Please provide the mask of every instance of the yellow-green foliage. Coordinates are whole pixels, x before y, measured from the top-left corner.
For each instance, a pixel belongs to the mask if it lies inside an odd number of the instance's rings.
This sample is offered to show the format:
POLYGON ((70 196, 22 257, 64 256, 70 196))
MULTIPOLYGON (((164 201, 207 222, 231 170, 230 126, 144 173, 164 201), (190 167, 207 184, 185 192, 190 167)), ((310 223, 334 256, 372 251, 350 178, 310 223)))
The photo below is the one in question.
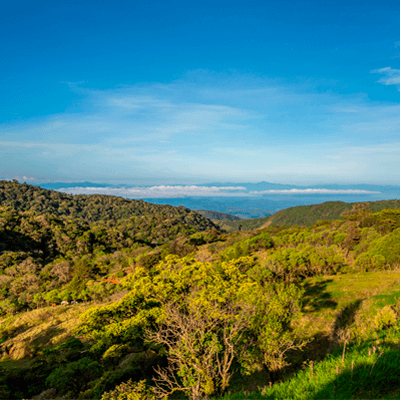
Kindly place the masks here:
POLYGON ((130 380, 117 386, 113 391, 106 392, 102 395, 101 400, 155 400, 155 396, 151 389, 146 386, 145 380, 133 383, 131 379, 130 380))
POLYGON ((144 348, 150 345, 163 345, 172 372, 180 376, 181 384, 176 384, 172 390, 179 390, 196 395, 210 395, 218 390, 225 390, 229 383, 231 364, 234 358, 238 359, 244 371, 252 372, 262 367, 277 368, 285 364, 285 351, 298 345, 296 335, 290 328, 291 320, 300 310, 301 291, 296 286, 279 283, 266 283, 251 272, 255 266, 253 258, 244 258, 215 264, 198 262, 192 257, 180 258, 176 256, 169 256, 150 271, 138 269, 125 284, 132 290, 118 303, 92 310, 82 316, 83 323, 79 331, 93 342, 94 349, 103 349, 103 357, 110 355, 122 344, 144 348), (225 363, 224 373, 217 372, 214 367, 220 363, 225 363))
POLYGON ((392 326, 397 322, 398 317, 396 313, 391 306, 388 305, 379 310, 378 313, 375 318, 375 324, 378 330, 392 326))
POLYGON ((249 256, 251 254, 256 251, 263 250, 271 249, 274 245, 273 241, 271 237, 266 231, 261 234, 244 239, 229 246, 221 252, 219 254, 221 261, 227 261, 237 259, 241 257, 249 256))

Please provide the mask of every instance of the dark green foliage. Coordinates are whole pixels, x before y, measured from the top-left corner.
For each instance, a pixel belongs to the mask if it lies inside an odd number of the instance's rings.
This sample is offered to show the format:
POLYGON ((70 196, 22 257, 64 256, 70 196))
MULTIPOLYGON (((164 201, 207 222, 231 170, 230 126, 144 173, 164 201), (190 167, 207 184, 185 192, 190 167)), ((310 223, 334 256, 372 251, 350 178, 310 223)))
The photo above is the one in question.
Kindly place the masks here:
POLYGON ((167 254, 185 255, 196 250, 195 244, 190 241, 189 236, 208 228, 204 235, 205 241, 211 241, 220 234, 213 223, 197 213, 182 207, 163 206, 108 196, 69 196, 64 194, 14 182, 0 181, 0 203, 9 205, 0 207, 0 315, 28 307, 33 308, 41 305, 63 301, 101 299, 113 293, 118 285, 115 274, 120 278, 137 262, 148 269, 167 254), (148 252, 159 247, 158 251, 148 252))
POLYGON ((388 209, 400 209, 400 200, 386 200, 384 201, 380 201, 364 203, 346 203, 339 201, 327 202, 314 205, 293 207, 279 211, 271 216, 265 218, 265 223, 269 225, 295 225, 310 226, 314 224, 319 220, 332 221, 343 218, 343 214, 349 213, 354 216, 355 220, 359 218, 358 213, 364 210, 367 212, 376 212, 388 209), (361 208, 357 206, 361 204, 361 208))
POLYGON ((259 228, 268 222, 271 216, 266 216, 268 217, 243 219, 239 220, 224 219, 217 221, 218 225, 224 229, 229 232, 240 231, 247 231, 259 228))
POLYGON ((0 399, 29 399, 46 389, 45 382, 47 374, 51 372, 48 367, 44 365, 35 364, 29 368, 18 367, 11 369, 2 369, 0 366, 0 399))
POLYGON ((234 221, 239 221, 242 219, 241 218, 231 214, 225 213, 209 210, 196 210, 196 211, 204 216, 209 219, 217 221, 223 220, 234 221))
POLYGON ((86 389, 88 383, 101 375, 101 367, 99 363, 88 358, 86 357, 57 368, 46 378, 46 385, 49 387, 56 387, 60 394, 64 394, 69 392, 72 396, 76 396, 81 391, 86 389))
POLYGON ((168 219, 177 220, 182 224, 194 226, 196 230, 203 230, 216 228, 216 225, 200 214, 190 210, 182 206, 178 207, 174 207, 169 205, 160 205, 148 203, 141 200, 137 201, 114 196, 100 195, 69 195, 52 190, 48 190, 35 186, 24 184, 19 184, 18 182, 0 181, 0 205, 7 206, 16 211, 33 211, 42 214, 50 214, 60 216, 68 216, 81 219, 88 223, 100 221, 114 222, 127 219, 131 217, 152 216, 158 215, 164 220, 168 219))
POLYGON ((213 243, 218 241, 222 241, 226 238, 221 234, 221 232, 215 229, 214 229, 203 232, 198 232, 190 236, 190 244, 197 245, 197 246, 205 244, 213 243))
POLYGON ((338 201, 333 202, 326 202, 321 204, 306 206, 302 206, 292 207, 278 212, 269 217, 268 223, 272 225, 299 225, 310 226, 319 220, 332 220, 339 219, 342 213, 352 209, 352 204, 338 201))

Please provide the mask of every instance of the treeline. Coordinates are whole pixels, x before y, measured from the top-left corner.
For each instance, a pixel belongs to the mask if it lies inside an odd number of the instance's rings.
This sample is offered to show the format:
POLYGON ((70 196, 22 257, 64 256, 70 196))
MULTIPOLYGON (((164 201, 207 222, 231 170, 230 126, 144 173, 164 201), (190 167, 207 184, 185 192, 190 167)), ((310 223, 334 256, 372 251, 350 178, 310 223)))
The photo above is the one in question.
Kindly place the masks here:
POLYGON ((226 220, 231 221, 239 221, 242 219, 238 217, 237 216, 226 213, 214 211, 212 210, 196 210, 196 211, 204 216, 209 219, 216 221, 226 220))
POLYGON ((328 220, 332 221, 341 218, 344 213, 351 211, 356 204, 363 204, 368 210, 376 212, 386 209, 400 209, 400 200, 383 200, 381 201, 358 203, 348 203, 340 201, 331 201, 313 205, 292 207, 279 211, 266 219, 265 224, 272 225, 293 225, 310 226, 314 224, 319 220, 328 220))
POLYGON ((79 218, 89 224, 98 221, 106 221, 110 223, 136 216, 157 216, 177 220, 184 224, 192 226, 197 230, 205 230, 217 227, 214 223, 198 213, 182 206, 176 207, 168 205, 161 205, 114 196, 102 195, 71 195, 26 184, 21 184, 15 181, 0 181, 0 205, 9 207, 17 211, 31 211, 41 214, 49 214, 57 216, 68 216, 75 219, 79 218))
POLYGON ((355 205, 360 204, 364 204, 367 209, 375 212, 387 209, 400 209, 400 200, 384 200, 380 201, 361 203, 348 203, 340 201, 331 201, 313 205, 292 207, 279 211, 272 215, 263 218, 243 219, 239 221, 227 220, 221 220, 217 222, 221 228, 229 232, 233 232, 239 230, 250 230, 272 226, 290 226, 294 225, 307 226, 311 226, 320 220, 328 220, 332 221, 338 219, 342 219, 343 214, 352 210, 355 205))

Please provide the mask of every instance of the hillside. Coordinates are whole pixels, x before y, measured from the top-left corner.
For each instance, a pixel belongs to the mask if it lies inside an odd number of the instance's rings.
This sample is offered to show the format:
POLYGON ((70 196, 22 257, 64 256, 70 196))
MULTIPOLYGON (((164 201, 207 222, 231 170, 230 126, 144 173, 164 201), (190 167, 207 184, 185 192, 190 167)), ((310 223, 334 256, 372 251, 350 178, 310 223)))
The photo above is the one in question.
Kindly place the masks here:
POLYGON ((138 399, 169 398, 287 398, 396 398, 399 394, 397 378, 400 374, 397 358, 400 354, 400 293, 398 289, 400 258, 400 210, 386 209, 377 212, 355 203, 340 219, 324 220, 310 226, 287 226, 271 225, 262 229, 223 233, 215 229, 199 230, 161 214, 133 216, 108 223, 100 219, 90 223, 81 218, 28 211, 18 211, 4 206, 0 211, 0 398, 67 398, 108 400, 138 393, 138 399))
POLYGON ((269 216, 261 218, 242 219, 238 221, 234 220, 223 219, 215 222, 218 224, 221 229, 230 232, 245 230, 251 230, 256 229, 263 225, 269 218, 269 216))
POLYGON ((320 220, 328 220, 332 221, 336 219, 342 219, 342 214, 351 210, 355 204, 364 204, 370 211, 380 211, 384 209, 396 209, 400 208, 400 200, 385 200, 376 202, 360 203, 348 203, 337 201, 328 202, 312 205, 291 207, 277 212, 269 216, 261 218, 242 219, 239 221, 234 221, 225 219, 216 221, 220 228, 229 232, 233 232, 239 230, 251 230, 275 225, 280 226, 289 226, 293 225, 310 226, 320 220))
POLYGON ((329 202, 314 205, 293 207, 279 211, 271 216, 267 217, 266 222, 259 226, 264 227, 272 225, 294 225, 311 226, 319 220, 328 220, 332 221, 338 219, 342 219, 342 214, 352 210, 355 204, 364 204, 368 210, 375 211, 380 211, 384 209, 400 209, 400 200, 384 200, 380 201, 363 203, 347 203, 339 201, 329 202))
POLYGON ((218 212, 219 211, 205 210, 196 210, 196 211, 204 216, 209 219, 215 221, 227 220, 230 221, 239 221, 242 219, 238 217, 237 216, 226 213, 218 212))
POLYGON ((173 219, 183 224, 190 225, 199 230, 215 229, 216 225, 199 213, 190 210, 182 206, 178 207, 154 204, 139 200, 125 199, 117 196, 99 195, 70 195, 52 190, 43 189, 34 185, 20 184, 16 181, 0 181, 0 206, 7 206, 16 211, 32 211, 41 214, 51 214, 57 216, 64 216, 81 219, 89 224, 98 221, 114 222, 132 217, 151 216, 167 219, 173 219))

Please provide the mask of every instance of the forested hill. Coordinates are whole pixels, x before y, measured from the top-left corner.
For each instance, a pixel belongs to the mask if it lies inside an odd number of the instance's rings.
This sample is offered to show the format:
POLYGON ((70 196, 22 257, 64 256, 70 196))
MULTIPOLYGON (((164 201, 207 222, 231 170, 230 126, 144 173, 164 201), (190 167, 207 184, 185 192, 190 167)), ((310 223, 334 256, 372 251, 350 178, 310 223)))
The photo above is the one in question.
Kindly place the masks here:
POLYGON ((340 201, 332 201, 314 205, 293 207, 279 211, 271 216, 264 222, 263 226, 276 225, 292 225, 311 226, 319 220, 328 220, 332 221, 343 217, 342 213, 350 212, 356 204, 359 204, 359 207, 375 212, 387 209, 400 209, 400 200, 386 200, 382 201, 359 203, 347 203, 340 201))
MULTIPOLYGON (((6 183, 8 206, 0 206, 0 398, 44 400, 56 398, 106 400, 131 398, 153 400, 164 398, 179 398, 233 400, 248 398, 268 399, 399 398, 400 354, 400 210, 386 209, 375 213, 367 208, 398 205, 388 202, 354 204, 335 221, 320 221, 312 226, 269 226, 263 229, 226 233, 214 230, 200 232, 188 225, 162 214, 141 214, 110 222, 100 219, 90 223, 81 218, 59 215, 23 210, 24 197, 37 205, 74 210, 76 197, 14 183, 6 183)), ((76 196, 83 199, 100 198, 107 196, 76 196)), ((322 211, 317 217, 328 219, 322 211)), ((93 209, 86 205, 87 216, 93 209)))
POLYGON ((400 200, 384 200, 382 201, 359 203, 348 203, 340 201, 333 201, 312 205, 291 207, 286 209, 281 210, 270 216, 259 218, 241 219, 240 221, 224 219, 217 222, 221 228, 229 232, 233 232, 239 230, 250 230, 272 226, 290 226, 294 225, 307 226, 311 226, 320 220, 327 220, 332 221, 343 218, 342 213, 350 212, 355 206, 375 212, 385 209, 400 209, 400 200))
POLYGON ((90 224, 99 221, 119 221, 130 217, 151 216, 156 216, 160 219, 173 219, 183 224, 192 226, 197 230, 215 229, 217 225, 199 213, 190 210, 182 206, 177 207, 147 203, 141 200, 131 200, 115 196, 101 195, 71 195, 26 184, 21 184, 16 181, 0 181, 0 206, 7 206, 16 211, 31 211, 41 214, 51 214, 57 216, 68 216, 74 218, 79 218, 90 224))
POLYGON ((196 210, 196 211, 204 216, 209 219, 217 221, 225 220, 232 221, 239 221, 242 219, 241 218, 234 215, 228 214, 230 213, 226 213, 210 210, 196 210))

